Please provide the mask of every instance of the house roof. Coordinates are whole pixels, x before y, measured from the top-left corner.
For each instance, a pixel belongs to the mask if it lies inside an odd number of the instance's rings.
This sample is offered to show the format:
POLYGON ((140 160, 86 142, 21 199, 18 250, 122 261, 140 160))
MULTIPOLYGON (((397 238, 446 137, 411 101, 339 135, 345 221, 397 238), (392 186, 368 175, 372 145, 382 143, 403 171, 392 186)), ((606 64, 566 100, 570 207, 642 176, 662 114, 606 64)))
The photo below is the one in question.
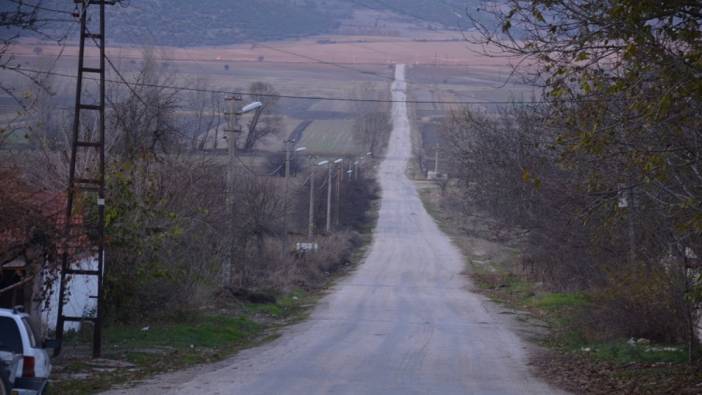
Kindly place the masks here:
MULTIPOLYGON (((38 190, 30 187, 15 174, 6 170, 0 170, 0 181, 4 187, 0 189, 0 262, 12 261, 19 256, 25 254, 28 248, 42 246, 51 250, 57 254, 62 254, 64 245, 65 211, 67 201, 66 192, 38 190)), ((69 254, 73 255, 78 251, 84 251, 90 249, 90 241, 83 227, 84 221, 81 215, 76 215, 72 221, 78 231, 75 236, 71 238, 69 254)))

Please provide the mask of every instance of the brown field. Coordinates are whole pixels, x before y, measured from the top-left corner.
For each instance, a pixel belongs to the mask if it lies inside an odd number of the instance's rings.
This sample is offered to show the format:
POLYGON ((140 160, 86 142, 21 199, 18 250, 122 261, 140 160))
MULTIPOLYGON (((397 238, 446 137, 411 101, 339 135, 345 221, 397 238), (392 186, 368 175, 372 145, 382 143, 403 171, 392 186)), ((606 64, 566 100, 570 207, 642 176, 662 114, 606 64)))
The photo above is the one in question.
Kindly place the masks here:
MULTIPOLYGON (((502 101, 531 97, 534 89, 508 80, 510 68, 505 59, 478 55, 478 48, 470 45, 457 33, 431 32, 421 41, 412 37, 364 36, 328 36, 251 45, 236 45, 224 47, 178 48, 159 47, 153 50, 172 75, 169 84, 186 87, 202 87, 223 91, 245 92, 253 81, 269 82, 283 95, 341 98, 357 98, 360 86, 370 86, 374 91, 373 98, 386 97, 393 77, 393 63, 409 64, 410 99, 424 101, 502 101)), ((300 143, 316 153, 327 155, 351 155, 366 151, 366 147, 355 147, 352 127, 356 109, 353 102, 310 99, 281 98, 275 111, 282 117, 282 133, 263 140, 257 149, 270 152, 282 150, 282 141, 305 121, 313 121, 302 134, 300 143)), ((445 113, 458 104, 418 104, 411 106, 417 117, 415 125, 423 137, 425 147, 433 147, 437 141, 435 130, 445 113)), ((60 46, 27 40, 12 48, 12 53, 27 68, 48 68, 60 50, 60 46), (34 47, 42 47, 41 56, 35 54, 34 47)), ((110 58, 127 79, 139 70, 144 49, 131 47, 110 47, 107 52, 110 58)), ((74 79, 56 76, 53 81, 55 87, 57 108, 71 109, 74 79)), ((75 75, 76 47, 68 45, 51 70, 64 74, 75 75)), ((190 108, 180 109, 182 116, 188 116, 190 108)), ((8 112, 12 105, 0 108, 0 112, 8 112)), ((9 78, 7 72, 0 72, 0 78, 9 78)), ((118 79, 111 71, 107 78, 118 79)), ((486 105, 477 104, 476 108, 487 109, 486 105)), ((216 100, 223 100, 226 94, 220 94, 216 100)), ((184 95, 195 95, 187 92, 180 92, 184 95)))
MULTIPOLYGON (((467 42, 462 34, 454 32, 439 32, 429 33, 425 31, 421 38, 377 36, 317 36, 310 38, 252 44, 244 44, 227 46, 186 48, 160 47, 164 60, 176 62, 212 62, 217 63, 238 62, 315 63, 319 61, 349 65, 389 65, 400 63, 415 65, 453 65, 494 68, 507 66, 510 62, 504 58, 483 56, 481 47, 467 42)), ((34 47, 42 47, 42 55, 55 55, 60 50, 58 46, 34 40, 25 40, 13 47, 12 52, 19 56, 33 56, 34 47)), ((129 59, 140 59, 142 49, 133 47, 111 47, 108 51, 108 55, 129 59)), ((75 57, 78 49, 74 46, 68 46, 64 52, 64 56, 75 57)))

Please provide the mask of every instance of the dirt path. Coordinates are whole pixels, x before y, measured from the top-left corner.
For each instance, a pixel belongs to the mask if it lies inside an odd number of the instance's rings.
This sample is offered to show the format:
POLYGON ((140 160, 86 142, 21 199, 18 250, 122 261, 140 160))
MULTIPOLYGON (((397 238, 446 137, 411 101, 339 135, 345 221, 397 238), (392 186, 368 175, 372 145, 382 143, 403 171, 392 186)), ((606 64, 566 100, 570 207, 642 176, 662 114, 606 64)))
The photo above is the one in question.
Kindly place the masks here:
POLYGON ((365 262, 321 301, 308 320, 290 328, 277 340, 266 345, 245 351, 227 361, 162 376, 131 390, 110 392, 114 394, 330 394, 554 394, 559 393, 531 375, 526 365, 526 346, 510 328, 507 319, 493 312, 490 304, 481 297, 468 291, 468 280, 462 275, 464 260, 458 250, 439 229, 422 205, 414 185, 404 174, 411 155, 410 129, 406 104, 405 67, 397 66, 392 98, 401 101, 393 106, 394 127, 385 161, 381 165, 379 174, 383 192, 382 205, 373 243, 365 262))

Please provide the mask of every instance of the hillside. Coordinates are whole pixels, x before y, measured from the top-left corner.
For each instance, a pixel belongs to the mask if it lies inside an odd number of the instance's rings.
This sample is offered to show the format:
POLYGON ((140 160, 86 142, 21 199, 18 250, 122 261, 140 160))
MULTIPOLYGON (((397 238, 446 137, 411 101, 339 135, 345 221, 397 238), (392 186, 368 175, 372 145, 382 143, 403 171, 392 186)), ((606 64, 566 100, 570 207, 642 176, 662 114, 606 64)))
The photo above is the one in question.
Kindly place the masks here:
MULTIPOLYGON (((110 39, 124 44, 157 45, 184 47, 218 45, 288 39, 324 34, 335 34, 344 21, 370 26, 386 20, 402 21, 408 25, 424 29, 457 29, 460 25, 465 28, 467 23, 457 15, 465 15, 467 10, 475 10, 480 0, 257 0, 253 2, 225 0, 130 0, 108 8, 110 39), (373 17, 358 17, 360 11, 374 11, 373 17)), ((72 11, 72 4, 64 0, 44 0, 41 4, 47 9, 72 11)), ((66 30, 66 23, 59 22, 46 27, 60 35, 66 30)), ((12 3, 4 3, 0 8, 12 7, 12 3)))

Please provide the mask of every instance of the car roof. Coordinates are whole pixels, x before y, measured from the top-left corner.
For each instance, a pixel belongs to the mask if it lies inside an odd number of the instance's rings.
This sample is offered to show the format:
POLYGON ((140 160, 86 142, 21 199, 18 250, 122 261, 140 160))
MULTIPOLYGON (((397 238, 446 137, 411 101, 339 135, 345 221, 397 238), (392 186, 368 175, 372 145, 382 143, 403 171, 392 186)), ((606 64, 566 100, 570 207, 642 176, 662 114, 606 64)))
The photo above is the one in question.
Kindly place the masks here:
POLYGON ((17 310, 18 309, 14 309, 0 308, 0 316, 11 316, 28 317, 28 314, 25 313, 17 310))

